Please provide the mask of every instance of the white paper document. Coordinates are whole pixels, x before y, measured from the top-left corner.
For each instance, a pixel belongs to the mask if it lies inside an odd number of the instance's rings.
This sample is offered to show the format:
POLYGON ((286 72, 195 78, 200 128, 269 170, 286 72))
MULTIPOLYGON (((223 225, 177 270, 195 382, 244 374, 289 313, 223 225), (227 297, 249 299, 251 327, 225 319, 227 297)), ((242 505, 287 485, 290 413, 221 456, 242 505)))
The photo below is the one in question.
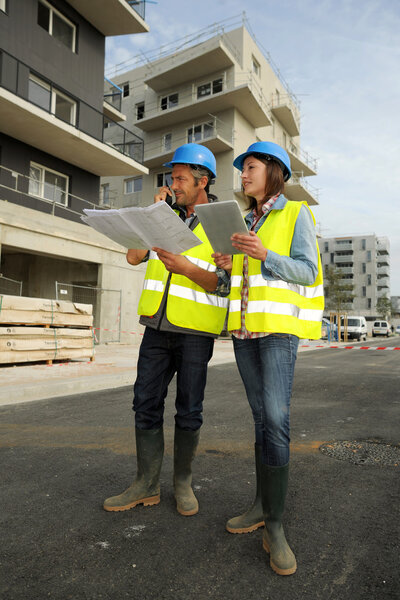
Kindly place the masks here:
POLYGON ((198 238, 165 202, 159 202, 147 207, 130 207, 119 209, 100 210, 96 209, 84 209, 85 215, 80 218, 97 231, 105 235, 117 243, 127 248, 140 249, 150 249, 155 246, 175 254, 179 254, 202 243, 198 238))
POLYGON ((238 204, 235 200, 230 201, 225 201, 196 205, 195 211, 212 246, 215 252, 220 252, 224 254, 241 254, 242 252, 232 246, 231 236, 235 233, 249 234, 238 204))

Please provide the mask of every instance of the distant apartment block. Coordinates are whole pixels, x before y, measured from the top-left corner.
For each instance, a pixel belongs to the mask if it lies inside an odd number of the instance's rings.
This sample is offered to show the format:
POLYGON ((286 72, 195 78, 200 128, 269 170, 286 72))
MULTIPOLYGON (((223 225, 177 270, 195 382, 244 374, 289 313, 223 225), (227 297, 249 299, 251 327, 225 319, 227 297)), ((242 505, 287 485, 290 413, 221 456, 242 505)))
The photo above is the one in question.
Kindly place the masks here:
MULTIPOLYGON (((286 149, 291 159, 293 176, 286 186, 285 195, 292 200, 305 200, 311 205, 318 204, 318 192, 307 181, 308 177, 316 175, 317 169, 316 160, 302 150, 300 142, 300 106, 298 100, 273 66, 269 58, 243 23, 229 32, 223 25, 203 30, 179 45, 179 51, 164 48, 150 56, 135 57, 141 63, 129 71, 110 71, 110 77, 123 90, 122 110, 127 116, 127 121, 144 139, 144 164, 149 170, 149 176, 117 177, 102 177, 103 191, 112 206, 149 205, 156 190, 164 184, 169 172, 162 164, 170 160, 176 148, 184 143, 193 142, 204 144, 216 155, 218 178, 211 190, 221 201, 236 198, 241 204, 242 200, 240 173, 232 167, 234 157, 245 150, 252 143, 259 140, 275 141, 286 149)), ((105 87, 109 93, 112 87, 105 87)))
POLYGON ((318 239, 324 273, 331 266, 339 269, 342 274, 342 281, 353 285, 353 293, 356 297, 343 308, 350 314, 364 316, 372 320, 377 316, 376 306, 379 298, 384 297, 390 299, 390 244, 388 238, 371 235, 344 236, 318 239))
MULTIPOLYGON (((105 36, 145 32, 149 29, 144 20, 143 3, 121 0, 2 0, 0 6, 0 245, 1 264, 0 293, 13 293, 6 289, 7 282, 16 282, 18 291, 26 296, 54 298, 56 294, 56 281, 64 283, 62 299, 85 302, 78 290, 91 288, 125 290, 127 305, 131 305, 130 298, 135 295, 135 275, 127 266, 123 249, 89 228, 80 219, 83 209, 102 206, 104 199, 100 189, 100 176, 138 177, 149 173, 143 162, 143 139, 127 125, 119 103, 124 91, 110 82, 111 93, 104 94, 105 36)), ((95 310, 99 334, 107 327, 120 327, 122 318, 117 305, 112 323, 108 318, 109 311, 105 301, 99 298, 95 310)))

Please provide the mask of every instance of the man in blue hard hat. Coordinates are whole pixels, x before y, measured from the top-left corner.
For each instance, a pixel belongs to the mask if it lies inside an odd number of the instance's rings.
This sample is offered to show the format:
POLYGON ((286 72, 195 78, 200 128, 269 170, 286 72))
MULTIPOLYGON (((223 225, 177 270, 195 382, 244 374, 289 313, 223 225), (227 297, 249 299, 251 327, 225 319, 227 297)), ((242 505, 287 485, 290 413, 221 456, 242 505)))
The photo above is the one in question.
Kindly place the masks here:
POLYGON ((122 494, 106 499, 103 506, 106 511, 124 511, 141 504, 145 506, 158 504, 160 500, 159 479, 164 449, 163 425, 164 403, 172 377, 177 374, 176 387, 174 449, 174 491, 178 512, 186 517, 198 513, 198 502, 191 487, 192 477, 191 465, 196 452, 202 420, 202 408, 208 363, 212 356, 214 340, 223 329, 228 304, 229 278, 225 271, 217 268, 212 257, 213 250, 195 213, 195 205, 216 201, 216 197, 209 193, 209 186, 216 176, 216 161, 211 151, 202 145, 190 143, 177 148, 171 161, 163 165, 172 168, 172 185, 161 187, 153 202, 174 200, 172 208, 203 243, 177 256, 158 247, 151 250, 128 249, 127 260, 132 266, 147 261, 147 268, 138 310, 141 324, 146 326, 139 353, 133 403, 137 456, 137 474, 135 480, 122 494))

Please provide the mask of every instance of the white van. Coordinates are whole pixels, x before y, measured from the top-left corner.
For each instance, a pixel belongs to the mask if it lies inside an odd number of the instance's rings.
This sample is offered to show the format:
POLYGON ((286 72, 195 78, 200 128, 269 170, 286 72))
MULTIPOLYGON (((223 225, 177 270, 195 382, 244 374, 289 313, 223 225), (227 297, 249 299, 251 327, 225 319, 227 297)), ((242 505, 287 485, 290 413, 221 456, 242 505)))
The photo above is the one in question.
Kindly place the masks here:
MULTIPOLYGON (((367 335, 367 325, 365 317, 361 316, 349 316, 347 320, 347 331, 348 339, 355 339, 359 341, 362 339, 366 341, 367 335)), ((341 332, 343 336, 344 331, 343 318, 341 324, 341 332)))

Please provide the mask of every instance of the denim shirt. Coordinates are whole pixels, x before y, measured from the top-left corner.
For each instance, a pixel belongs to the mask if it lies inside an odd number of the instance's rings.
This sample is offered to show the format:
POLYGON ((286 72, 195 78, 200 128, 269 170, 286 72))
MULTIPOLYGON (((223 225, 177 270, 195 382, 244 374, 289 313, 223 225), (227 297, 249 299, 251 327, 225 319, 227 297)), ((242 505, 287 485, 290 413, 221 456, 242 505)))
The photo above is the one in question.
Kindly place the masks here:
MULTIPOLYGON (((282 256, 268 249, 266 260, 261 266, 261 272, 264 279, 269 280, 275 280, 280 279, 292 283, 303 285, 312 285, 317 277, 318 271, 318 253, 316 241, 316 234, 313 219, 310 212, 306 206, 302 205, 296 221, 290 252, 290 256, 282 256)), ((286 206, 287 200, 283 195, 280 195, 269 212, 265 213, 256 224, 254 231, 257 232, 265 221, 271 211, 276 210, 282 210, 286 206)), ((248 229, 251 229, 252 217, 252 211, 245 218, 248 229)))

